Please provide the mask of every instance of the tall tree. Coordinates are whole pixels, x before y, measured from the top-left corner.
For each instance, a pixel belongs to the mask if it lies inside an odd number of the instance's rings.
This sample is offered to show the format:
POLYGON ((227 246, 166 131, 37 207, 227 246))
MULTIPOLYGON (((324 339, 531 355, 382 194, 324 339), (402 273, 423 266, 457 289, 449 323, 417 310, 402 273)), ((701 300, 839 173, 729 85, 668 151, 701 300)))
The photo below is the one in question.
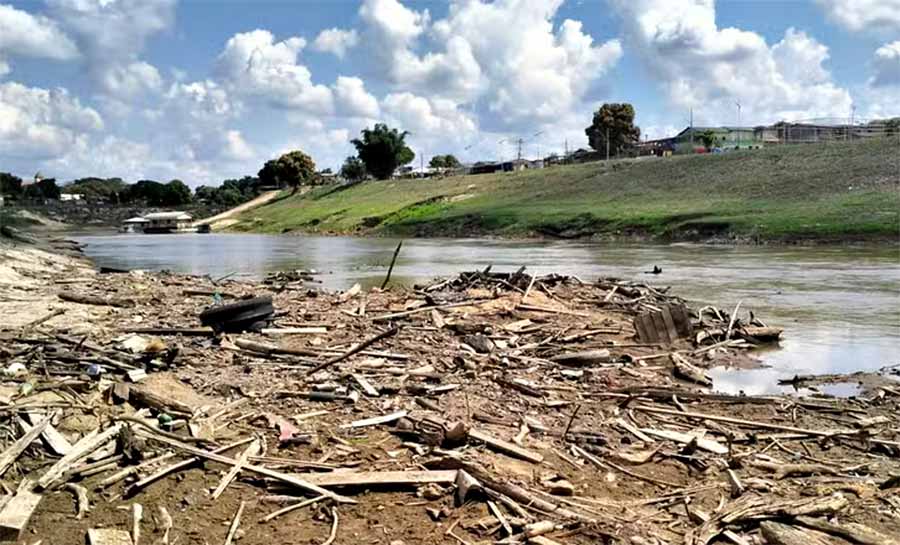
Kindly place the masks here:
POLYGON ((456 157, 450 153, 446 155, 436 155, 430 160, 429 165, 432 168, 442 168, 451 169, 460 167, 460 163, 456 157))
POLYGON ((301 185, 313 183, 316 173, 315 164, 311 157, 302 151, 296 150, 281 155, 278 159, 267 161, 258 174, 260 182, 265 185, 290 186, 294 194, 301 185))
POLYGON ((640 137, 640 128, 634 125, 635 111, 632 105, 627 103, 605 103, 593 116, 592 124, 585 129, 591 148, 604 153, 608 150, 611 155, 639 142, 640 137))
POLYGON ((416 156, 405 142, 405 137, 410 133, 389 127, 385 124, 379 123, 372 129, 365 128, 361 133, 361 138, 350 141, 356 148, 359 157, 365 165, 367 171, 376 178, 382 180, 390 178, 398 167, 410 163, 416 156))
POLYGON ((180 180, 174 179, 167 183, 164 188, 164 192, 162 196, 162 205, 167 206, 176 206, 190 203, 192 199, 192 195, 190 190, 186 184, 180 180))
POLYGON ((345 160, 340 170, 340 176, 351 183, 357 183, 365 179, 367 175, 366 167, 362 160, 355 156, 348 156, 345 160))
POLYGON ((10 173, 0 172, 0 195, 17 196, 21 194, 22 190, 22 179, 10 173))
POLYGON ((45 178, 25 187, 24 196, 29 199, 36 200, 59 200, 61 192, 56 183, 56 180, 52 178, 45 178))

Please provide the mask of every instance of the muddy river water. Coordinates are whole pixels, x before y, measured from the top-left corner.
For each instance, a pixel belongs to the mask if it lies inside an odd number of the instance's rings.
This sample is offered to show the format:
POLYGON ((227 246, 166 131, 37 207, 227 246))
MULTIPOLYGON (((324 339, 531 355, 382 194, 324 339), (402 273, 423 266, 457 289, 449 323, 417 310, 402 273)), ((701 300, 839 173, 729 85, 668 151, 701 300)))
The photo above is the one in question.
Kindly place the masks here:
MULTIPOLYGON (((513 270, 525 264, 532 273, 560 272, 589 280, 604 275, 671 286, 673 292, 697 304, 712 304, 729 310, 742 300, 742 311, 751 310, 768 324, 786 328, 780 348, 759 353, 767 367, 755 370, 713 369, 716 390, 753 394, 781 392, 776 379, 801 374, 840 373, 900 364, 900 248, 893 246, 737 247, 694 245, 634 245, 570 242, 502 241, 474 239, 414 239, 405 241, 393 277, 398 282, 410 283, 493 265, 494 270, 513 270), (663 270, 658 276, 643 274, 656 265, 663 270)), ((343 237, 197 234, 181 235, 145 235, 75 236, 98 265, 134 269, 163 270, 258 279, 271 271, 302 268, 319 270, 326 288, 343 289, 358 281, 365 286, 381 282, 397 240, 343 237)), ((855 391, 852 383, 824 388, 830 393, 848 395, 855 391)))

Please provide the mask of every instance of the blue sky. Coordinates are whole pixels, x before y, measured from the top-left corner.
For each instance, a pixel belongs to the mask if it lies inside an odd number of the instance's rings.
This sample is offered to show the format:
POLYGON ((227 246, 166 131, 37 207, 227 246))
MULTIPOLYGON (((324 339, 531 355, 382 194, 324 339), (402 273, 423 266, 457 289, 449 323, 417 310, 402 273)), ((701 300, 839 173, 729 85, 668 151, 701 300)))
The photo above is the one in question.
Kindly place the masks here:
POLYGON ((289 149, 304 149, 323 167, 336 167, 353 151, 348 140, 379 120, 411 131, 410 143, 419 156, 452 153, 467 161, 508 157, 515 151, 502 140, 539 133, 524 149, 527 155, 586 146, 583 130, 595 109, 605 101, 633 102, 645 137, 659 137, 684 128, 692 108, 696 124, 736 124, 740 101, 742 124, 762 124, 781 120, 867 118, 900 115, 900 0, 719 1, 705 0, 470 0, 422 2, 396 0, 330 1, 55 0, 0 2, 0 168, 28 177, 36 171, 65 180, 89 175, 182 180, 196 186, 256 172, 263 161, 289 149))

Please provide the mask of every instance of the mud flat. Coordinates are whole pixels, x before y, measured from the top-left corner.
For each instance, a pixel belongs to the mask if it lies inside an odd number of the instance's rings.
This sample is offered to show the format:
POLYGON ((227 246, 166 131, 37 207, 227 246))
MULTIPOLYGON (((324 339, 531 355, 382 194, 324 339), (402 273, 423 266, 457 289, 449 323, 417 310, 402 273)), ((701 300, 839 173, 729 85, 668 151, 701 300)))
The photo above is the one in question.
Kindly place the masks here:
POLYGON ((0 272, 0 410, 6 433, 0 449, 0 468, 6 493, 0 511, 0 538, 27 543, 368 543, 707 544, 896 544, 900 529, 900 434, 897 417, 900 392, 890 380, 872 381, 864 395, 855 398, 728 396, 714 393, 706 371, 711 365, 752 363, 754 346, 776 340, 783 333, 737 309, 689 308, 676 296, 644 284, 514 272, 473 271, 418 287, 321 292, 308 272, 286 272, 257 283, 162 273, 98 273, 79 257, 62 255, 59 248, 4 244, 0 272))

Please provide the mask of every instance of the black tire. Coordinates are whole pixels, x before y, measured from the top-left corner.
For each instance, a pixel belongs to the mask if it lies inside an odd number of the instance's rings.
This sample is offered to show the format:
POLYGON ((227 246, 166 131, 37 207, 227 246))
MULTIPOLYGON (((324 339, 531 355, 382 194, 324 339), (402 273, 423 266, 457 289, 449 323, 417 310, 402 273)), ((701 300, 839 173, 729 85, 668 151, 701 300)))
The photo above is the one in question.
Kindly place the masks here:
POLYGON ((210 326, 216 331, 242 331, 257 322, 266 322, 274 312, 271 295, 238 301, 234 303, 207 308, 199 316, 202 325, 210 326))

